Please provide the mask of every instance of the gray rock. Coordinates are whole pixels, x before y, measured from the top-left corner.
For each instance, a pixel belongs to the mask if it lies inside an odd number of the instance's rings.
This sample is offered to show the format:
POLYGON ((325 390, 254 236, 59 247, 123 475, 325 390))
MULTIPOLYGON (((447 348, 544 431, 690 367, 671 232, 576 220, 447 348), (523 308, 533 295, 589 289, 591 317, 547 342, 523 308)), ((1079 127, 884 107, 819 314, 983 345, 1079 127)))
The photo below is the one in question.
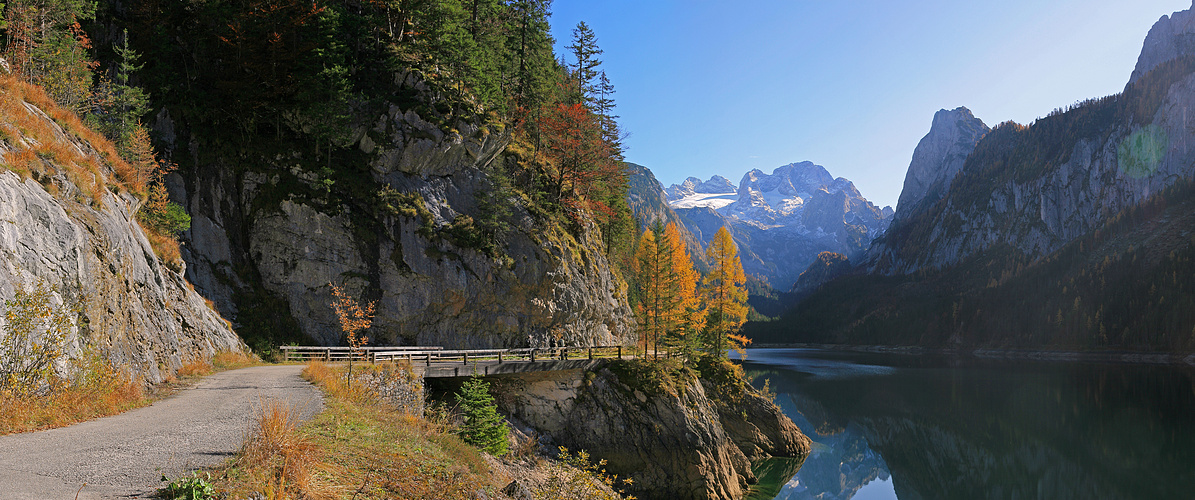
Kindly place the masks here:
POLYGON ((966 159, 979 141, 990 129, 964 106, 951 110, 940 110, 934 116, 930 130, 920 141, 915 149, 898 202, 896 213, 896 218, 907 218, 921 202, 932 203, 938 201, 949 187, 950 183, 961 170, 966 159))
MULTIPOLYGON (((613 344, 633 335, 633 316, 626 300, 625 282, 613 275, 596 227, 586 227, 577 234, 538 223, 521 199, 500 200, 511 208, 510 229, 496 241, 497 256, 456 240, 451 229, 460 216, 480 220, 485 214, 479 200, 494 188, 488 171, 509 143, 509 136, 485 123, 457 120, 447 132, 412 111, 393 106, 380 115, 361 118, 345 144, 361 151, 362 185, 418 197, 421 213, 371 208, 372 192, 340 204, 321 195, 320 175, 299 167, 300 150, 246 166, 238 178, 227 165, 238 159, 217 157, 186 173, 186 204, 197 222, 187 236, 191 247, 185 255, 195 285, 237 323, 249 305, 236 299, 259 287, 283 304, 277 316, 293 318, 301 333, 326 346, 344 342, 332 310, 329 282, 345 286, 350 294, 377 303, 370 344, 418 344, 465 348, 613 344), (303 190, 284 187, 296 183, 318 194, 299 196, 303 190)), ((400 85, 423 88, 415 74, 400 77, 400 85)))
POLYGON ((1162 16, 1151 28, 1144 42, 1143 47, 1129 82, 1131 84, 1162 63, 1176 58, 1181 55, 1195 53, 1195 7, 1184 11, 1176 12, 1170 16, 1162 16))
MULTIPOLYGON (((77 356, 86 344, 150 382, 158 382, 172 374, 186 362, 209 357, 221 350, 240 350, 245 347, 223 318, 209 307, 180 274, 168 268, 158 259, 134 218, 140 200, 127 193, 116 194, 106 189, 98 203, 90 202, 56 165, 47 164, 42 184, 8 171, 0 171, 0 301, 12 300, 17 290, 42 280, 54 290, 54 303, 77 313, 68 356, 77 356), (57 194, 52 196, 43 185, 52 185, 57 194)), ((37 108, 32 109, 66 142, 68 137, 37 108)), ((93 150, 90 145, 69 138, 70 144, 81 152, 93 150)), ((7 143, 2 150, 6 156, 14 151, 7 143)))

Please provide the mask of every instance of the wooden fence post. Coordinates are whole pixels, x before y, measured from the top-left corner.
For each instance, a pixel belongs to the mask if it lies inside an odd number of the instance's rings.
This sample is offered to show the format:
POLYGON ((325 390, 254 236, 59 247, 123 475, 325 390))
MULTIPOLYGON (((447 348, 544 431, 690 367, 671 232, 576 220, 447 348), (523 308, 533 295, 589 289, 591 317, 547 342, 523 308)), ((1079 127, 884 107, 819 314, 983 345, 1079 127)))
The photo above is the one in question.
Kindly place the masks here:
POLYGON ((498 353, 498 364, 502 364, 503 362, 503 354, 500 350, 498 353))
POLYGON ((467 365, 468 363, 468 352, 464 352, 462 356, 463 357, 463 361, 462 364, 467 365))
POLYGON ((623 359, 622 358, 622 346, 617 346, 617 355, 619 360, 623 359))
POLYGON ((592 360, 593 358, 593 348, 591 345, 588 349, 588 359, 592 360))
POLYGON ((530 351, 530 362, 535 362, 535 350, 533 347, 530 351))

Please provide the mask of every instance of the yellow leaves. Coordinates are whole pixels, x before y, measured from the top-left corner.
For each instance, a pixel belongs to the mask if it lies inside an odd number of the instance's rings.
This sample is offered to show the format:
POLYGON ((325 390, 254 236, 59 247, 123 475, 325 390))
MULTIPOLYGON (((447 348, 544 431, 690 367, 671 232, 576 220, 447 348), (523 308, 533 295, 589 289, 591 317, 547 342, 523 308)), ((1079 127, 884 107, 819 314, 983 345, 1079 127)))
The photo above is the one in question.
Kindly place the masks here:
POLYGON ((376 302, 369 302, 362 308, 356 300, 349 296, 342 287, 329 283, 334 299, 332 306, 336 314, 342 330, 345 334, 348 344, 354 349, 358 349, 368 342, 368 338, 360 334, 371 326, 376 302))
POLYGON ((720 355, 728 346, 740 351, 751 340, 737 334, 747 319, 747 301, 746 279, 733 239, 725 227, 721 227, 711 241, 706 253, 711 263, 710 273, 704 278, 703 285, 705 290, 709 337, 707 348, 720 355))
POLYGON ((668 336, 681 340, 700 331, 703 317, 699 312, 700 302, 696 294, 696 287, 699 275, 694 268, 675 224, 670 223, 657 238, 658 227, 646 230, 641 237, 634 264, 641 288, 639 309, 644 345, 648 349, 653 343, 657 349, 661 340, 668 336))

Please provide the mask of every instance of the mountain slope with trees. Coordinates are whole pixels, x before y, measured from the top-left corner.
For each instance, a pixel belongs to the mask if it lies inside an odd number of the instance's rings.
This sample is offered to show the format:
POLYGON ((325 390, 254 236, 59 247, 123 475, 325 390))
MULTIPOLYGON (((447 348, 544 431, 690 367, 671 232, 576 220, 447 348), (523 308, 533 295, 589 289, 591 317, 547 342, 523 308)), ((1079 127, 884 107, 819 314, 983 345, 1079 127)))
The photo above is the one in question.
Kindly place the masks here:
MULTIPOLYGON (((1189 262, 1195 254, 1195 237, 1191 233, 1195 145, 1186 116, 1195 100, 1195 53, 1179 51, 1168 60, 1143 59, 1124 92, 1055 111, 1027 126, 1009 122, 997 126, 981 138, 942 198, 907 216, 901 215, 881 238, 874 242, 858 272, 834 280, 796 306, 783 320, 752 331, 767 340, 946 346, 978 346, 1187 351, 1195 349, 1195 292, 1187 284, 1195 281, 1189 262)), ((1168 45, 1158 36, 1190 36, 1155 28, 1145 46, 1168 45)), ((1175 19, 1189 17, 1189 11, 1175 14, 1175 19)))
MULTIPOLYGON (((150 2, 108 2, 55 17, 55 27, 77 56, 58 66, 85 72, 61 100, 106 124, 143 122, 160 156, 178 169, 163 178, 163 192, 193 218, 181 237, 187 276, 255 348, 264 351, 286 342, 343 343, 328 304, 332 284, 378 305, 372 338, 379 343, 424 343, 474 347, 609 343, 633 333, 625 281, 633 234, 611 83, 602 70, 597 35, 582 22, 558 61, 549 32, 550 1, 422 0, 407 2, 150 2)), ((10 22, 45 5, 11 1, 4 12, 10 22)), ((19 48, 24 24, 9 24, 7 54, 19 48)), ((50 42, 35 39, 33 54, 50 42)))

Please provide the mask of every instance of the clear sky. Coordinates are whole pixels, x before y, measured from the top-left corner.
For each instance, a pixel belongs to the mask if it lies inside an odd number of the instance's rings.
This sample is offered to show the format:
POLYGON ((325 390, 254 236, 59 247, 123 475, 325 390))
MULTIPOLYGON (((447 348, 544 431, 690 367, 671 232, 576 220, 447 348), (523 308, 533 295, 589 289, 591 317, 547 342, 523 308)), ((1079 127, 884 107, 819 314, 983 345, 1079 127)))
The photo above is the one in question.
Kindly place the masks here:
POLYGON ((990 126, 1010 119, 1024 124, 1074 102, 1120 92, 1128 80, 1149 29, 1161 16, 1191 7, 1188 0, 1006 0, 1001 2, 944 0, 754 0, 739 2, 707 0, 554 0, 551 20, 558 54, 564 53, 576 23, 584 19, 597 34, 604 68, 615 87, 621 126, 628 132, 626 160, 648 166, 666 187, 691 175, 705 179, 718 173, 737 183, 753 167, 769 173, 780 165, 807 160, 824 165, 831 174, 853 180, 864 196, 880 206, 896 204, 912 152, 938 109, 966 106, 990 126))

